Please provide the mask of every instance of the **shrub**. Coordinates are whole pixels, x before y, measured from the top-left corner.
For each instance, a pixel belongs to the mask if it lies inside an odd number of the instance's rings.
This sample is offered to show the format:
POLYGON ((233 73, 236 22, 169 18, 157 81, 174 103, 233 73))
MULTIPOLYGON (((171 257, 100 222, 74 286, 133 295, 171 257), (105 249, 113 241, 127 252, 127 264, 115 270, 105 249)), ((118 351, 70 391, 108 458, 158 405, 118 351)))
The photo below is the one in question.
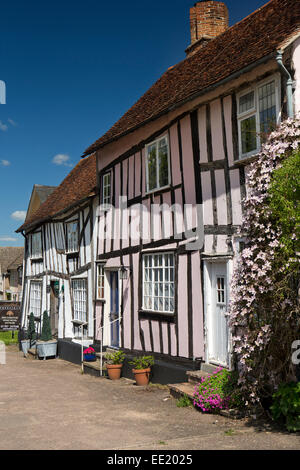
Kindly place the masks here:
POLYGON ((286 427, 288 431, 292 432, 300 431, 300 383, 290 382, 292 383, 284 383, 280 385, 277 391, 273 395, 273 403, 270 409, 272 413, 274 420, 283 422, 286 427))
POLYGON ((27 339, 31 340, 30 341, 30 345, 36 338, 35 323, 34 318, 34 314, 32 313, 30 313, 29 322, 27 332, 27 339))
POLYGON ((122 364, 123 363, 125 358, 125 354, 124 352, 119 350, 113 353, 107 353, 105 356, 107 360, 108 363, 114 365, 122 364))
POLYGON ((212 412, 223 409, 227 409, 233 407, 238 407, 240 404, 239 395, 236 389, 237 381, 238 378, 237 373, 229 371, 218 366, 218 369, 212 374, 202 378, 200 384, 195 385, 194 398, 194 405, 199 407, 204 412, 212 412))
POLYGON ((47 311, 44 311, 43 316, 43 320, 41 338, 39 338, 43 341, 49 341, 52 339, 52 335, 50 321, 47 311))
POLYGON ((134 369, 140 370, 149 368, 150 367, 154 364, 154 357, 152 356, 139 356, 141 357, 137 357, 130 362, 130 364, 134 366, 134 369))

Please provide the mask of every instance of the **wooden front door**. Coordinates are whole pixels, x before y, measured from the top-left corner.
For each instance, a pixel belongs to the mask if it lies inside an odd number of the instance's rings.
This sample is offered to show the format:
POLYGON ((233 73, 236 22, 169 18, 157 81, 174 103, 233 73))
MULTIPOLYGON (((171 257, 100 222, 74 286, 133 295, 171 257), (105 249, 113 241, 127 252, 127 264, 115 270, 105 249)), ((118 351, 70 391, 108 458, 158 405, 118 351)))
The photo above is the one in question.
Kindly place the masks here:
POLYGON ((229 365, 229 336, 228 321, 225 315, 228 304, 228 290, 227 267, 227 263, 212 263, 210 270, 211 291, 210 294, 210 304, 208 309, 209 347, 209 360, 210 362, 227 366, 229 365))
POLYGON ((111 338, 110 345, 115 348, 119 348, 120 344, 119 338, 120 332, 119 308, 119 280, 118 271, 114 271, 110 273, 110 312, 111 332, 111 338))
POLYGON ((59 284, 55 281, 51 281, 50 292, 50 316, 52 335, 57 336, 58 334, 58 328, 59 306, 59 284))

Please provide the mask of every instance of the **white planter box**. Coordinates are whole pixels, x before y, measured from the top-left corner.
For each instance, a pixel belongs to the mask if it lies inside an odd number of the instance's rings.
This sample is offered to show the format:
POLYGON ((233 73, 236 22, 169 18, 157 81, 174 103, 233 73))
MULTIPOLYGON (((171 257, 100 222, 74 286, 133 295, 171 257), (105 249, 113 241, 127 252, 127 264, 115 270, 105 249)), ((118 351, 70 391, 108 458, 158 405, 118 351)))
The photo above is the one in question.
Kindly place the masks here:
POLYGON ((37 349, 38 357, 46 359, 46 357, 56 357, 57 353, 57 342, 55 339, 54 341, 44 342, 37 342, 37 349))

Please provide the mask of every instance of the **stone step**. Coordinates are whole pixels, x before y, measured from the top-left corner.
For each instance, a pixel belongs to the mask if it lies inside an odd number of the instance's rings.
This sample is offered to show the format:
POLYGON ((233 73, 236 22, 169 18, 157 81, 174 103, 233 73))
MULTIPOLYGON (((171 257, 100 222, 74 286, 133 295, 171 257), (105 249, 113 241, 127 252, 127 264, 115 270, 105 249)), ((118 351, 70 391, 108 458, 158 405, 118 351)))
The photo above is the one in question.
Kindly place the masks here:
POLYGON ((202 370, 199 370, 195 371, 187 371, 186 374, 188 378, 188 382, 195 385, 195 384, 200 383, 202 378, 206 378, 209 375, 208 372, 206 372, 202 370))
POLYGON ((219 366, 208 363, 202 363, 201 366, 201 370, 208 373, 208 374, 212 374, 213 373, 217 370, 219 366))
MULTIPOLYGON (((92 362, 88 362, 84 361, 83 364, 83 369, 84 373, 87 373, 94 376, 100 376, 101 365, 99 359, 95 360, 97 361, 92 362)), ((107 369, 105 363, 103 363, 102 370, 102 376, 107 376, 107 369)))
POLYGON ((173 384, 169 384, 168 386, 170 391, 170 395, 177 399, 185 395, 187 395, 192 401, 193 399, 194 391, 195 385, 194 385, 189 382, 183 382, 185 383, 173 384))

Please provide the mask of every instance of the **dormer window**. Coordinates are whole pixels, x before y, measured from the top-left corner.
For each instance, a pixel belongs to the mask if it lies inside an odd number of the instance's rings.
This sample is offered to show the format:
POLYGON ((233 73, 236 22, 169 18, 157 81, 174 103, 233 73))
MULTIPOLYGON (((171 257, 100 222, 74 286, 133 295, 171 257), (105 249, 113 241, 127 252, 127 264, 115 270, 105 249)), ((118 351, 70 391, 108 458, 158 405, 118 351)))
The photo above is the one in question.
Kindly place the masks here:
POLYGON ((147 192, 151 192, 160 189, 164 188, 170 184, 169 152, 169 145, 167 136, 163 137, 153 142, 146 147, 146 172, 147 192))
POLYGON ((240 158, 245 158, 253 155, 259 152, 262 143, 265 139, 267 134, 274 130, 279 121, 279 79, 275 77, 261 83, 255 87, 243 92, 238 95, 238 119, 239 141, 239 152, 240 158))

